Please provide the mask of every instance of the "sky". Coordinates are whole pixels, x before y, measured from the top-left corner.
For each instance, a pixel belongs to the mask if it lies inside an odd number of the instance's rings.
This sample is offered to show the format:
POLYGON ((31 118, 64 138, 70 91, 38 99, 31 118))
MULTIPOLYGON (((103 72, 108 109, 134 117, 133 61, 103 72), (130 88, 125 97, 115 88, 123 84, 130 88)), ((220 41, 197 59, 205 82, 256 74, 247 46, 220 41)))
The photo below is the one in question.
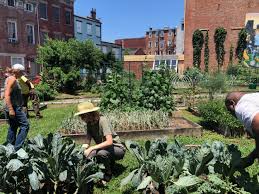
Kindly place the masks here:
POLYGON ((184 17, 184 0, 75 0, 75 14, 81 16, 89 16, 92 8, 96 8, 97 18, 101 19, 102 25, 102 40, 105 41, 114 42, 115 39, 125 38, 129 38, 144 37, 146 32, 151 27, 155 29, 166 27, 170 27, 172 28, 178 26, 181 21, 184 17))

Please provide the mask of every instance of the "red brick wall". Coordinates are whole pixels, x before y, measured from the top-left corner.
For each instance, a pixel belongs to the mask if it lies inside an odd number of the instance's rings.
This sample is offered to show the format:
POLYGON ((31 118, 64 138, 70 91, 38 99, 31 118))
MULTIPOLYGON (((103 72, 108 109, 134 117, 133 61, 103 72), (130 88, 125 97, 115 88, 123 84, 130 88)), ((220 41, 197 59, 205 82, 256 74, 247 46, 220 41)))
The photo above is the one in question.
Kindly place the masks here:
MULTIPOLYGON (((128 72, 130 68, 130 72, 134 73, 137 79, 141 79, 142 75, 142 69, 144 61, 143 62, 137 61, 132 62, 124 61, 124 69, 127 73, 128 72)), ((147 64, 148 68, 152 69, 153 67, 153 63, 154 62, 151 61, 147 62, 147 64)))
POLYGON ((48 36, 52 38, 54 38, 54 32, 60 32, 63 39, 65 36, 74 37, 74 20, 73 18, 74 14, 73 5, 68 5, 55 0, 48 0, 47 7, 48 16, 48 20, 46 20, 40 19, 40 30, 47 31, 48 31, 48 36), (54 22, 53 13, 53 8, 52 10, 53 5, 60 7, 60 22, 58 23, 54 22), (71 25, 67 25, 65 22, 65 12, 66 10, 71 11, 71 25))
POLYGON ((144 51, 146 47, 145 38, 132 38, 130 39, 121 39, 115 40, 115 44, 123 45, 121 46, 124 48, 135 49, 142 48, 144 51))
MULTIPOLYGON (((185 0, 185 48, 184 52, 185 56, 185 67, 192 66, 193 60, 192 35, 196 29, 209 29, 209 41, 210 55, 209 68, 210 70, 217 69, 217 64, 215 51, 214 36, 215 29, 218 27, 224 27, 227 31, 227 37, 225 43, 225 52, 226 50, 224 68, 225 70, 227 66, 229 61, 229 54, 231 43, 236 49, 236 45, 238 40, 238 34, 241 28, 245 27, 245 23, 246 13, 254 13, 259 12, 259 0, 251 0, 247 1, 241 0, 185 0)), ((204 53, 202 50, 202 57, 201 68, 204 69, 204 61, 203 57, 204 53)), ((205 36, 205 30, 204 33, 205 36)))

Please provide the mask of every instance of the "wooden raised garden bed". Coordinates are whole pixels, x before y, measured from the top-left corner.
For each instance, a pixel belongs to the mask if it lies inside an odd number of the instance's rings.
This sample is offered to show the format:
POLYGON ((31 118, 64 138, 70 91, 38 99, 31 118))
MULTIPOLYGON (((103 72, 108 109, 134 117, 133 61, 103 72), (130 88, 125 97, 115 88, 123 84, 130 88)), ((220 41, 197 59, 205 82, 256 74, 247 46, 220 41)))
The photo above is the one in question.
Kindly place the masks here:
MULTIPOLYGON (((160 138, 168 136, 179 136, 177 135, 190 136, 198 137, 202 136, 202 127, 199 125, 193 122, 182 117, 176 117, 172 118, 171 122, 167 128, 159 129, 136 130, 122 131, 116 131, 120 138, 125 140, 126 139, 133 139, 152 138, 160 138)), ((75 140, 75 142, 80 143, 85 143, 85 135, 86 134, 83 133, 79 134, 66 134, 62 135, 65 137, 69 137, 75 140)))

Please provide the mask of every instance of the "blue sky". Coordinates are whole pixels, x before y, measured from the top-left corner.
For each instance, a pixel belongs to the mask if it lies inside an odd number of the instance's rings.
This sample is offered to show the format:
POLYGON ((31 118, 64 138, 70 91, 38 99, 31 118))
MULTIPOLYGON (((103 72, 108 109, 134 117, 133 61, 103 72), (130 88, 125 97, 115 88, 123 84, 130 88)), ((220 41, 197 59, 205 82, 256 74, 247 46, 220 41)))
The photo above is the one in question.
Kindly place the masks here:
POLYGON ((174 27, 178 25, 184 16, 184 0, 75 0, 75 14, 82 16, 89 16, 92 8, 95 8, 97 13, 97 18, 100 18, 102 22, 102 39, 105 41, 110 41, 112 42, 116 39, 122 38, 143 37, 145 33, 150 27, 155 28, 162 28, 166 26, 170 27, 174 27))

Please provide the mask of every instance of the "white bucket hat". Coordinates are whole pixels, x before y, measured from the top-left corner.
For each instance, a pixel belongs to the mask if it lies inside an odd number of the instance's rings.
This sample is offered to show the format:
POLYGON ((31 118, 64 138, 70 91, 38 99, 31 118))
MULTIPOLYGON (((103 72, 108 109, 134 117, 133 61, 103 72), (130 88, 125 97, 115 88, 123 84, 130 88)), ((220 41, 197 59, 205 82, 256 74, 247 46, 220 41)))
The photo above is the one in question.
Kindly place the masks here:
POLYGON ((12 66, 12 69, 23 71, 25 71, 25 67, 23 65, 19 64, 16 64, 12 66))
POLYGON ((81 115, 83 114, 96 111, 100 109, 99 107, 95 107, 91 102, 85 102, 78 104, 78 112, 73 115, 76 116, 81 115))

